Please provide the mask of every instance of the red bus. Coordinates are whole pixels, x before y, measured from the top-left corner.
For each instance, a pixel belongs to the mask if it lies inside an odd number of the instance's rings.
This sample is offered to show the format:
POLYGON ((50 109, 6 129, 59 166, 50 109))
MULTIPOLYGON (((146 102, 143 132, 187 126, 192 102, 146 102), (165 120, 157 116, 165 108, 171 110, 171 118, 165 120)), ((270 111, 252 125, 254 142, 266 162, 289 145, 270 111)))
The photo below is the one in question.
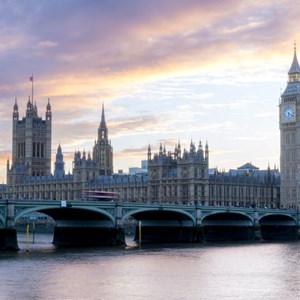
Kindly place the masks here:
POLYGON ((118 193, 114 192, 103 191, 95 190, 83 190, 82 194, 82 198, 86 200, 90 200, 91 201, 96 200, 113 201, 118 199, 119 197, 118 193))

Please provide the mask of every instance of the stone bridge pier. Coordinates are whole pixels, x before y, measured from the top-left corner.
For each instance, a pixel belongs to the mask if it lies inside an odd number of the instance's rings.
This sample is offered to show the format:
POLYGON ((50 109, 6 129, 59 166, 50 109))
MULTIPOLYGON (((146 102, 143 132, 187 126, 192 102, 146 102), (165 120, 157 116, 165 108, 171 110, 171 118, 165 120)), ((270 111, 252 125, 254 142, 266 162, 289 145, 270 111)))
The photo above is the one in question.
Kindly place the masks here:
POLYGON ((18 251, 19 249, 17 239, 17 233, 15 228, 14 217, 14 213, 15 209, 14 208, 15 204, 14 200, 10 199, 8 199, 6 204, 6 208, 1 208, 5 210, 4 213, 5 218, 4 219, 5 225, 4 223, 4 228, 0 228, 0 249, 3 250, 13 250, 18 251))

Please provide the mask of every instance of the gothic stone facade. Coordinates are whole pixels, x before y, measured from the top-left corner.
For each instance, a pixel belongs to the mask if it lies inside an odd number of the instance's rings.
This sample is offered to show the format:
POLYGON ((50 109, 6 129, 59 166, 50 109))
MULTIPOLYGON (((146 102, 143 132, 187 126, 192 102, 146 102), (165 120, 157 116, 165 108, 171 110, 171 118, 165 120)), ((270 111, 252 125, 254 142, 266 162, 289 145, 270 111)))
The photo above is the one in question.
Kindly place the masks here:
POLYGON ((180 143, 175 148, 173 152, 166 153, 166 149, 160 145, 159 152, 151 159, 151 149, 149 145, 148 152, 148 199, 151 201, 155 201, 177 203, 182 203, 207 202, 209 196, 208 191, 209 180, 208 173, 208 161, 209 157, 208 150, 208 145, 205 146, 205 152, 204 152, 200 141, 197 151, 193 142, 191 142, 189 152, 185 150, 181 156, 181 147, 180 143))
POLYGON ((25 176, 46 176, 51 174, 51 133, 52 127, 51 123, 52 117, 50 102, 49 99, 46 107, 45 120, 38 116, 38 111, 37 106, 32 103, 29 98, 27 105, 26 114, 20 121, 17 101, 16 99, 13 111, 12 138, 12 165, 10 166, 8 160, 7 165, 7 181, 8 185, 13 185, 21 181, 25 176))
POLYGON ((280 195, 279 191, 280 179, 278 169, 259 170, 250 164, 236 170, 231 170, 225 173, 217 170, 209 171, 209 150, 207 142, 203 148, 201 141, 196 148, 193 140, 188 150, 182 149, 179 142, 172 151, 168 151, 161 144, 158 152, 153 155, 149 146, 147 155, 148 161, 148 172, 132 175, 113 172, 113 150, 108 137, 108 132, 103 108, 97 137, 92 154, 75 150, 73 164, 73 172, 65 175, 63 155, 61 145, 57 149, 56 160, 54 164, 54 175, 50 174, 50 152, 49 148, 51 144, 51 109, 49 101, 46 110, 46 119, 42 120, 38 115, 36 106, 29 101, 27 107, 26 117, 19 121, 17 103, 15 105, 13 111, 13 154, 12 165, 7 165, 7 185, 2 187, 0 194, 3 198, 72 200, 73 199, 82 199, 84 189, 95 190, 112 191, 118 193, 120 198, 125 201, 135 201, 167 203, 178 203, 206 205, 244 206, 255 205, 261 207, 280 208, 280 195))

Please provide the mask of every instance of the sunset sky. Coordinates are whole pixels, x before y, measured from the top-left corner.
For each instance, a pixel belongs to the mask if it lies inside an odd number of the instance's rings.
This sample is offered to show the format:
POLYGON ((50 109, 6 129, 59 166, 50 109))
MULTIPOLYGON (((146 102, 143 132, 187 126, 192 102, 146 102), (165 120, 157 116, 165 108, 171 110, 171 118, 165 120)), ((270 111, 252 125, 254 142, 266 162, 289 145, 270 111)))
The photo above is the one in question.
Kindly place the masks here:
POLYGON ((208 1, 194 0, 53 0, 49 1, 29 0, 1 0, 0 5, 0 125, 0 182, 5 182, 6 160, 11 157, 12 108, 17 97, 20 117, 24 116, 28 97, 31 93, 30 75, 34 75, 34 99, 44 120, 48 97, 51 103, 53 116, 52 151, 52 167, 57 147, 61 144, 66 163, 66 172, 71 171, 71 164, 75 150, 92 151, 100 120, 102 103, 104 105, 109 134, 114 151, 114 172, 123 169, 126 173, 129 167, 140 166, 140 161, 146 158, 149 143, 156 153, 161 142, 168 150, 172 150, 179 139, 182 147, 188 149, 192 139, 198 146, 199 141, 208 142, 210 153, 210 167, 228 170, 250 162, 262 169, 279 164, 279 144, 278 103, 287 81, 287 73, 293 58, 294 41, 300 40, 300 6, 293 0, 268 1, 212 0, 208 1))

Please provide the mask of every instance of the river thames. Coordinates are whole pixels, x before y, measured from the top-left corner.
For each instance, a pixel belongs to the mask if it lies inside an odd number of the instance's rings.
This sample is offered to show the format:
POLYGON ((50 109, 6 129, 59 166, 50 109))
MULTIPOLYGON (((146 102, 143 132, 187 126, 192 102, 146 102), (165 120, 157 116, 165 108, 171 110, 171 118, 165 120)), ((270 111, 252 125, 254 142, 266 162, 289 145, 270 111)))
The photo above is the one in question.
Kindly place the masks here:
POLYGON ((55 299, 68 300, 83 299, 87 300, 96 299, 222 299, 300 299, 300 242, 283 242, 227 243, 217 244, 211 243, 180 245, 157 245, 137 247, 132 241, 128 241, 129 246, 124 248, 89 248, 79 249, 71 248, 65 249, 55 248, 51 243, 51 235, 40 234, 35 236, 35 243, 30 239, 27 253, 26 249, 25 236, 19 234, 19 245, 21 249, 18 253, 6 252, 0 252, 0 299, 55 299))

